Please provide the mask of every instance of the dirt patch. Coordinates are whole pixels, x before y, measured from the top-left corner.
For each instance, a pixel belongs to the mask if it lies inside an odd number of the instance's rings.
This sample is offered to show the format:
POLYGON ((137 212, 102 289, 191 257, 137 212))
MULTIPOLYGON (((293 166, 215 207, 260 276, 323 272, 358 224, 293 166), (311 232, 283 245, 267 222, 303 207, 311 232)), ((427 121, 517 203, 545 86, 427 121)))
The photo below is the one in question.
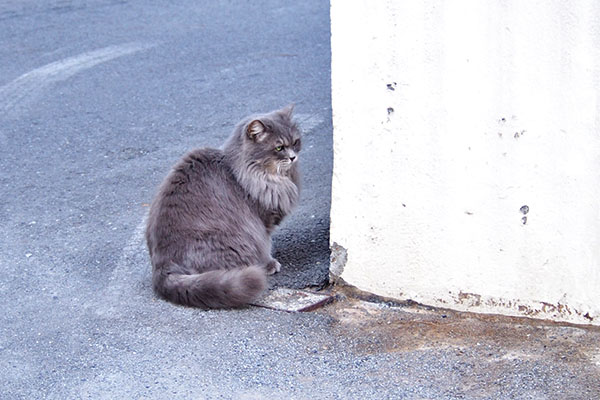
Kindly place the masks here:
POLYGON ((433 308, 413 303, 373 302, 358 299, 338 287, 335 292, 340 300, 324 309, 337 322, 334 327, 338 333, 347 335, 356 341, 356 351, 375 352, 410 351, 434 347, 468 348, 489 346, 504 349, 507 357, 512 353, 526 353, 530 357, 551 356, 560 360, 582 361, 586 360, 596 364, 600 353, 600 327, 584 326, 525 318, 478 314, 433 308))
POLYGON ((512 377, 516 368, 522 371, 545 371, 544 374, 557 374, 557 381, 572 382, 561 389, 568 398, 589 398, 600 394, 600 327, 580 326, 522 318, 459 312, 432 308, 412 303, 375 303, 354 298, 342 289, 336 288, 339 301, 324 308, 321 312, 327 313, 333 321, 331 328, 334 337, 350 346, 353 351, 366 356, 384 353, 401 354, 441 354, 464 366, 466 371, 474 371, 471 377, 467 372, 461 386, 464 392, 475 398, 497 393, 502 384, 512 377))

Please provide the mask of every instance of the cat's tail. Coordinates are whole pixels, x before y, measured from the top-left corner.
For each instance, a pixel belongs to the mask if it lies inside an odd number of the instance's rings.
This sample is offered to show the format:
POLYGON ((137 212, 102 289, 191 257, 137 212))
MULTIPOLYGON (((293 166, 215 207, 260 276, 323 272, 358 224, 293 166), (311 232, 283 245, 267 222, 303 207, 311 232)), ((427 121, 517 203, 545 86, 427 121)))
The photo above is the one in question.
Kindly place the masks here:
POLYGON ((216 270, 193 274, 184 273, 174 262, 165 268, 155 269, 153 283, 155 291, 163 297, 172 302, 184 305, 205 308, 229 308, 243 306, 255 300, 266 288, 266 272, 264 268, 257 266, 252 266, 227 270, 216 270))

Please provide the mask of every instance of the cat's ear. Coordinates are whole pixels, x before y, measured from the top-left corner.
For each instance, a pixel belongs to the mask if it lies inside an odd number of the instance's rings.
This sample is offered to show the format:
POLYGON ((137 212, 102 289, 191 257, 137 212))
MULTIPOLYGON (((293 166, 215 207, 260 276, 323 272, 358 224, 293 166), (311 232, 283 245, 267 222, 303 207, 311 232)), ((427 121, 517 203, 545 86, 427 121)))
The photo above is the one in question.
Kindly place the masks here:
POLYGON ((246 132, 248 138, 254 141, 261 141, 266 135, 266 129, 264 124, 259 120, 253 120, 247 125, 246 132))
POLYGON ((295 107, 295 104, 293 103, 288 105, 279 111, 282 115, 284 115, 290 119, 292 119, 292 115, 295 107))

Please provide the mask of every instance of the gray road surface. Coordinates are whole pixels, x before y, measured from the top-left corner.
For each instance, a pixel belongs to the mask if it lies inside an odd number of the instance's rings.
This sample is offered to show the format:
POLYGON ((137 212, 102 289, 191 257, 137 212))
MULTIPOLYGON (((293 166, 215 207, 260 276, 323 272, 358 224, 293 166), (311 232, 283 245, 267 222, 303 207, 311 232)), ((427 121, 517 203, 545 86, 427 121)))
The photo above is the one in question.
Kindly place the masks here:
MULTIPOLYGON (((224 311, 203 311, 175 306, 154 297, 149 284, 150 269, 142 236, 144 216, 153 193, 170 166, 189 148, 220 145, 240 118, 295 102, 299 120, 306 134, 302 160, 304 183, 301 207, 275 235, 275 250, 284 270, 271 280, 271 287, 321 286, 327 277, 328 217, 332 161, 330 87, 329 6, 327 1, 126 1, 114 0, 0 1, 0 386, 1 399, 320 399, 587 398, 598 397, 597 368, 600 358, 592 346, 572 364, 563 363, 562 352, 544 352, 535 346, 520 353, 502 346, 500 341, 486 341, 494 350, 476 346, 481 325, 458 333, 462 339, 429 328, 442 321, 449 326, 466 326, 462 317, 432 314, 419 321, 419 312, 343 301, 313 313, 291 314, 259 308, 224 311), (496 360, 494 374, 488 371, 491 361, 496 360)), ((597 339, 597 332, 569 328, 557 336, 568 358, 571 340, 597 339)))

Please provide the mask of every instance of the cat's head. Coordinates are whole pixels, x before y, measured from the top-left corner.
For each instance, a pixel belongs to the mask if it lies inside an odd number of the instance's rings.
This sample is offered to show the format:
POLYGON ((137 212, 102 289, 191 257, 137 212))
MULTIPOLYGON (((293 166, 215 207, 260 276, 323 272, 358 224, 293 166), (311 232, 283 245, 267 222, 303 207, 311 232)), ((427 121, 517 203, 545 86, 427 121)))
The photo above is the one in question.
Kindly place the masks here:
POLYGON ((285 175, 298 161, 298 156, 301 149, 301 137, 299 129, 293 119, 293 104, 282 109, 263 115, 253 117, 242 123, 239 138, 242 142, 242 153, 247 167, 259 168, 273 175, 285 175))

